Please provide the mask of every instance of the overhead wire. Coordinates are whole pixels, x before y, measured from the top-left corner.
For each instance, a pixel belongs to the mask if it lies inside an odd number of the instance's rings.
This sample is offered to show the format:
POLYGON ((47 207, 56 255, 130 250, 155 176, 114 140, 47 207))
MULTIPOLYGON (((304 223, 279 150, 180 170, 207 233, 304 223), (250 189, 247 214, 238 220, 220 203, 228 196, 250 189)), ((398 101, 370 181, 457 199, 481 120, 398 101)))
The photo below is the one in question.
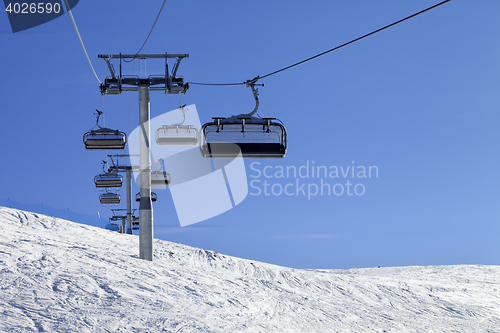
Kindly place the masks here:
POLYGON ((402 19, 385 26, 362 36, 345 43, 333 48, 311 57, 291 65, 265 75, 259 78, 262 79, 271 76, 304 63, 317 58, 344 47, 358 41, 370 36, 387 29, 405 21, 415 17, 424 13, 440 6, 453 0, 444 0, 444 1, 413 14, 402 19))
POLYGON ((240 85, 244 85, 245 83, 246 82, 236 83, 206 83, 190 82, 186 82, 193 85, 198 85, 215 86, 223 86, 240 85))
MULTIPOLYGON (((378 29, 359 37, 325 51, 303 60, 262 76, 258 76, 253 79, 242 82, 224 83, 213 83, 191 82, 187 82, 188 84, 193 85, 216 86, 234 86, 245 85, 249 83, 254 83, 260 80, 279 73, 297 66, 322 56, 332 52, 356 42, 380 32, 429 11, 452 1, 453 0, 444 0, 434 5, 378 29)), ((99 82, 101 82, 96 73, 88 55, 85 47, 68 4, 67 0, 64 0, 81 44, 94 74, 99 82)), ((125 62, 131 62, 135 60, 135 56, 137 56, 143 48, 147 42, 158 20, 166 2, 166 0, 164 0, 151 29, 142 46, 131 60, 124 59, 125 62)))
POLYGON ((80 34, 73 16, 69 5, 67 1, 68 0, 64 0, 67 10, 70 16, 75 29, 83 49, 89 63, 94 74, 96 78, 99 81, 100 85, 102 83, 97 75, 90 59, 87 52, 80 34))
MULTIPOLYGON (((262 76, 258 76, 251 80, 243 82, 223 83, 212 83, 190 82, 186 83, 193 85, 218 86, 231 86, 244 85, 250 82, 256 82, 260 80, 279 73, 307 62, 327 54, 344 47, 368 37, 394 26, 445 4, 453 0, 445 0, 404 18, 378 29, 352 40, 330 49, 298 62, 262 76)), ((85 54, 93 72, 97 80, 102 83, 96 73, 85 47, 68 3, 67 0, 64 0, 68 12, 70 16, 85 54)), ((164 0, 153 25, 143 44, 132 59, 128 61, 124 59, 125 62, 129 62, 133 61, 143 48, 147 42, 158 20, 166 2, 166 0, 164 0)))
POLYGON ((127 61, 127 60, 124 59, 125 62, 130 62, 135 59, 135 58, 140 52, 143 48, 147 42, 157 22, 159 18, 163 8, 166 2, 166 0, 164 0, 162 5, 159 11, 155 21, 149 33, 140 49, 137 52, 132 59, 127 61))
POLYGON ((313 56, 288 66, 267 74, 263 76, 258 76, 251 80, 240 83, 208 83, 188 82, 189 84, 196 85, 220 86, 243 85, 257 81, 279 73, 312 60, 344 47, 358 41, 373 35, 403 22, 422 14, 438 7, 452 1, 453 0, 445 0, 441 2, 411 15, 366 34, 350 41, 313 56))

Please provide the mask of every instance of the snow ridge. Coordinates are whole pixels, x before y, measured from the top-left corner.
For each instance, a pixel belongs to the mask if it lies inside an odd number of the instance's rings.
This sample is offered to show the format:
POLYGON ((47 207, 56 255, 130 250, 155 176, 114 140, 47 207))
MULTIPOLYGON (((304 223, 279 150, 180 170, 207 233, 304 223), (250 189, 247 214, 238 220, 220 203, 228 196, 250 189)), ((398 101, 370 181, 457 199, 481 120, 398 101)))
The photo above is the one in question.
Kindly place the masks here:
POLYGON ((0 236, 0 331, 5 332, 432 332, 497 332, 500 325, 500 267, 473 265, 381 268, 341 270, 300 270, 247 260, 165 241, 155 240, 154 262, 138 260, 138 238, 43 215, 0 207, 0 228, 4 231, 0 236))

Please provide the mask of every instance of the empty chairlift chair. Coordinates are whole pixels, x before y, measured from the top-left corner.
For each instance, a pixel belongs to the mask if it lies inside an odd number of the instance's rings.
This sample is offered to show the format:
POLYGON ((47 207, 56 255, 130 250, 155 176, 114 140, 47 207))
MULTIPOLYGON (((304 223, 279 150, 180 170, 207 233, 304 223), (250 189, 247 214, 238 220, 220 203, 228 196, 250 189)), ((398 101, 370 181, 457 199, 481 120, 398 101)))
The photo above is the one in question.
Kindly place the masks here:
POLYGON ((126 143, 126 134, 117 130, 113 130, 106 128, 101 128, 97 130, 92 130, 84 134, 83 140, 86 150, 121 150, 125 149, 126 143))
POLYGON ((121 196, 119 194, 107 192, 100 195, 99 198, 101 204, 119 204, 121 200, 121 196))
POLYGON ((218 117, 213 118, 212 122, 207 123, 202 126, 201 135, 202 140, 201 145, 201 151, 203 156, 207 158, 234 158, 239 156, 245 158, 284 158, 287 148, 287 133, 284 125, 280 122, 275 121, 277 118, 259 118, 254 116, 257 112, 259 106, 258 91, 255 87, 255 80, 246 84, 252 88, 256 103, 256 107, 251 113, 234 116, 228 118, 218 117))
POLYGON ((258 118, 244 115, 227 118, 213 118, 214 121, 203 125, 202 129, 203 143, 201 148, 203 156, 209 158, 234 158, 240 156, 244 158, 283 158, 286 153, 287 135, 285 127, 280 123, 273 121, 275 118, 258 118))
POLYGON ((186 119, 184 107, 180 107, 183 114, 183 121, 180 123, 169 125, 164 125, 160 128, 156 130, 155 135, 156 141, 158 145, 198 145, 199 141, 199 132, 196 128, 191 125, 183 125, 186 119))
MULTIPOLYGON (((152 202, 156 202, 157 200, 157 194, 155 192, 151 192, 151 200, 152 202)), ((140 192, 138 192, 135 197, 135 201, 138 202, 140 202, 141 195, 140 192)))
POLYGON ((164 125, 161 128, 157 129, 155 134, 157 145, 197 145, 199 142, 199 134, 198 130, 190 125, 164 125))
POLYGON ((108 225, 105 226, 105 229, 118 232, 120 231, 120 227, 116 224, 111 222, 111 219, 108 224, 108 225))
POLYGON ((87 150, 121 150, 125 149, 126 143, 126 134, 118 130, 114 130, 107 128, 103 128, 99 126, 98 121, 100 116, 103 112, 97 110, 98 114, 97 121, 97 126, 100 128, 96 130, 91 130, 87 132, 83 135, 83 141, 84 145, 87 150))
MULTIPOLYGON (((157 187, 154 189, 164 189, 165 184, 166 185, 170 185, 171 181, 171 177, 168 173, 163 171, 163 169, 160 163, 156 164, 160 166, 159 170, 153 171, 151 171, 151 181, 150 183, 152 187, 155 186, 157 187)), ((141 175, 139 174, 136 179, 137 186, 141 186, 141 175)), ((140 199, 140 192, 138 195, 140 199)))
POLYGON ((171 175, 166 172, 158 171, 155 171, 151 172, 151 184, 152 186, 159 185, 170 185, 170 180, 171 180, 170 176, 171 175))
POLYGON ((117 187, 121 187, 123 183, 123 176, 120 175, 116 173, 111 172, 111 173, 107 172, 109 173, 100 174, 96 176, 95 175, 94 181, 96 188, 106 188, 117 187))

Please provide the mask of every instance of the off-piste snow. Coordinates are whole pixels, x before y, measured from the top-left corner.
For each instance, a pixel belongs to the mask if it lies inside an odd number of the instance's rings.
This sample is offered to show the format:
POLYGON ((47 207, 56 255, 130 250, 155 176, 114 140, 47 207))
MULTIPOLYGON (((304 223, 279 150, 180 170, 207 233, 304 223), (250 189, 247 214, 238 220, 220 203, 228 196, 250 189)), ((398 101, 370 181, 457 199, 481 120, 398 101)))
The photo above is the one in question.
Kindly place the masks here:
POLYGON ((293 269, 229 256, 166 241, 154 240, 154 262, 138 259, 138 237, 105 230, 39 214, 0 207, 0 332, 7 332, 250 332, 500 332, 500 266, 471 265, 317 270, 293 269))

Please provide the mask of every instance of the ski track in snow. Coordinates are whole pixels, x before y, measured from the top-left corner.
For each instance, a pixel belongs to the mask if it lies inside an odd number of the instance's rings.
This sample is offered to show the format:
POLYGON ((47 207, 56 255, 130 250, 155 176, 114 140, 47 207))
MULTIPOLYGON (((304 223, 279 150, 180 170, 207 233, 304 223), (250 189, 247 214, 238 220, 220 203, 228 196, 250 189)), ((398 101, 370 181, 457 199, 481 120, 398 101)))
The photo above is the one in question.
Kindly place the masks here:
POLYGON ((138 259, 138 237, 104 230, 38 214, 0 207, 0 225, 3 231, 0 235, 0 332, 7 332, 303 332, 500 332, 500 266, 463 265, 445 266, 377 268, 340 270, 298 270, 234 257, 165 241, 155 240, 153 263, 138 259))

